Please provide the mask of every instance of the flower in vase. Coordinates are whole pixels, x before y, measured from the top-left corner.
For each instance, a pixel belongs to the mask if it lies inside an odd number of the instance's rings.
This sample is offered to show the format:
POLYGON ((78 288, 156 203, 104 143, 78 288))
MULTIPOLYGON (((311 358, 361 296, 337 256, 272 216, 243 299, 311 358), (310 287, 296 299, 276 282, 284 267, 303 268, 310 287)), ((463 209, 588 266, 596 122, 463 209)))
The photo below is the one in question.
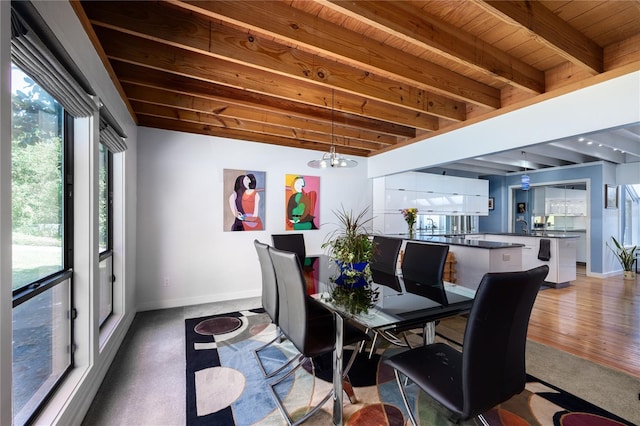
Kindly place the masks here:
POLYGON ((402 213, 404 218, 407 223, 410 230, 412 229, 416 221, 418 210, 417 208, 407 208, 401 210, 402 213))

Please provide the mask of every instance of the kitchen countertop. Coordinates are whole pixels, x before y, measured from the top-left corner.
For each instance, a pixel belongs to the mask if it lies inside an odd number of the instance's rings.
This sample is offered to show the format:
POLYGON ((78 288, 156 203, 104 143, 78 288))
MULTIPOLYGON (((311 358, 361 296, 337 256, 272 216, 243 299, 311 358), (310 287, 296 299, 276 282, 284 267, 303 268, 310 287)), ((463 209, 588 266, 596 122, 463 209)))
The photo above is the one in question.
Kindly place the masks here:
MULTIPOLYGON (((535 231, 529 234, 517 233, 490 233, 492 232, 474 234, 477 235, 481 235, 485 234, 490 235, 497 235, 514 236, 523 237, 546 238, 578 238, 578 235, 570 235, 564 232, 542 231, 535 231)), ((470 235, 475 235, 473 234, 467 234, 470 235)))
POLYGON ((470 240, 464 239, 464 236, 454 237, 447 237, 428 234, 423 234, 417 233, 413 238, 409 238, 409 234, 389 234, 384 236, 393 238, 397 238, 410 241, 415 241, 428 242, 458 246, 463 246, 472 248, 487 249, 501 249, 523 247, 525 246, 523 244, 498 242, 479 240, 470 240))

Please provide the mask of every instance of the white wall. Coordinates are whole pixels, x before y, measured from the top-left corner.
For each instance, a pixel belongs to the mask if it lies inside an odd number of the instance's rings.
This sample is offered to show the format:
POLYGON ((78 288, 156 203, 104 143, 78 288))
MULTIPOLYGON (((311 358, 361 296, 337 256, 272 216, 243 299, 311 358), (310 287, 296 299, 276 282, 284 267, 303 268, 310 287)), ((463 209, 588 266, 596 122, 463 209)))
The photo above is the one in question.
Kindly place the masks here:
POLYGON ((259 266, 253 243, 254 238, 270 244, 271 234, 284 232, 285 210, 285 174, 320 176, 320 230, 303 231, 308 253, 319 253, 326 234, 332 230, 336 221, 332 211, 344 206, 355 211, 372 205, 372 185, 367 176, 366 159, 356 158, 360 163, 357 168, 321 170, 308 167, 307 161, 321 157, 321 152, 146 128, 138 128, 138 214, 137 301, 139 310, 146 310, 257 296, 261 295, 261 280, 259 266), (266 171, 266 217, 264 231, 232 232, 223 230, 223 211, 228 208, 226 200, 229 194, 223 193, 223 169, 266 171), (164 286, 164 279, 169 278, 169 286, 164 286))
POLYGON ((459 160, 554 140, 561 138, 634 123, 640 121, 640 70, 517 110, 397 149, 369 158, 369 177, 376 177, 399 172, 440 165, 459 160))
POLYGON ((616 171, 616 184, 620 185, 623 184, 640 184, 640 161, 635 163, 631 163, 623 164, 618 165, 616 171))
POLYGON ((10 2, 0 1, 0 425, 11 425, 12 417, 11 409, 12 387, 12 289, 11 254, 11 146, 10 142, 11 127, 10 64, 10 2))

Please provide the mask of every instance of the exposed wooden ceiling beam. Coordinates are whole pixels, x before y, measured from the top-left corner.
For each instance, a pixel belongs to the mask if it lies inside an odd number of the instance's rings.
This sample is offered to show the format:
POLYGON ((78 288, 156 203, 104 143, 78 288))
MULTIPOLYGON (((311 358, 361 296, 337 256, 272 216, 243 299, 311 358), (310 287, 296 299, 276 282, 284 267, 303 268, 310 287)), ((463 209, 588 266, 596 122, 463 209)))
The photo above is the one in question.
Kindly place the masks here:
POLYGON ((295 9, 285 3, 276 1, 263 1, 252 4, 251 12, 247 13, 246 5, 236 1, 186 1, 170 0, 182 7, 189 7, 192 11, 246 28, 257 33, 268 35, 303 50, 311 50, 316 54, 321 54, 324 58, 338 61, 360 69, 368 69, 371 76, 375 75, 397 81, 404 85, 412 85, 421 90, 429 91, 461 101, 496 108, 500 108, 500 94, 498 90, 458 74, 437 65, 403 53, 334 24, 322 20, 317 17, 295 9))
MULTIPOLYGON (((394 1, 358 0, 223 0, 111 1, 71 0, 75 10, 128 107, 147 126, 325 151, 332 140, 346 155, 373 155, 435 136, 637 70, 640 63, 640 0, 584 2, 579 0, 553 1, 410 0, 394 1)), ((640 144, 631 136, 611 133, 600 153, 569 139, 544 144, 544 152, 536 147, 526 147, 531 169, 602 160, 616 163, 636 161, 640 144)), ((473 169, 486 174, 516 172, 519 150, 460 161, 461 173, 473 169)))
POLYGON ((332 120, 344 128, 359 132, 359 138, 369 140, 377 140, 383 143, 392 144, 402 139, 412 138, 416 136, 415 129, 387 122, 337 111, 333 113, 326 107, 317 107, 268 96, 260 95, 244 90, 208 83, 203 81, 119 61, 114 61, 113 66, 121 83, 131 83, 140 86, 164 89, 168 89, 176 93, 198 96, 228 104, 251 108, 260 111, 271 112, 298 118, 302 120, 327 121, 332 120))
MULTIPOLYGON (((149 115, 141 114, 139 116, 140 126, 170 130, 188 133, 193 133, 235 139, 272 144, 276 145, 321 151, 327 151, 327 145, 320 143, 298 139, 283 138, 261 133, 249 132, 236 129, 230 129, 220 126, 213 126, 209 124, 201 123, 194 123, 149 115)), ((367 155, 362 150, 349 147, 342 147, 338 149, 339 154, 358 155, 367 155)))
MULTIPOLYGON (((130 100, 183 109, 205 114, 219 116, 221 120, 235 120, 247 122, 267 123, 271 125, 287 128, 300 132, 315 132, 319 134, 317 142, 327 141, 333 130, 331 120, 327 121, 309 118, 296 117, 289 114, 267 110, 209 98, 165 89, 127 83, 123 81, 123 87, 130 100), (327 135, 326 139, 321 135, 327 135)), ((398 143, 397 138, 378 133, 367 132, 334 121, 333 125, 345 140, 358 140, 370 145, 370 149, 375 150, 398 143)))
POLYGON ((322 3, 339 9, 350 16, 395 36, 409 43, 438 54, 460 64, 474 69, 508 84, 512 84, 533 93, 543 93, 545 89, 545 80, 544 73, 471 35, 462 32, 457 28, 430 15, 419 8, 419 2, 350 1, 329 0, 322 3))
POLYGON ((92 24, 146 38, 201 54, 208 55, 248 67, 270 72, 307 83, 315 83, 325 86, 330 85, 347 92, 364 95, 376 100, 415 111, 458 121, 464 120, 466 110, 463 103, 437 94, 427 92, 423 89, 410 84, 383 76, 335 61, 324 60, 319 64, 316 55, 252 34, 218 24, 167 8, 151 4, 142 13, 136 5, 115 5, 107 3, 93 9, 92 24), (161 24, 170 20, 170 27, 161 24))
MULTIPOLYGON (((165 45, 160 45, 156 42, 98 27, 97 31, 103 39, 103 46, 109 58, 200 79, 201 80, 286 99, 293 99, 310 105, 327 106, 327 98, 332 93, 328 88, 280 77, 275 79, 273 74, 234 63, 165 45), (155 52, 151 56, 148 52, 155 52)), ((433 116, 371 100, 343 92, 335 91, 335 109, 356 114, 393 122, 402 125, 435 131, 438 127, 438 120, 433 116)))
POLYGON ((603 72, 603 49, 590 39, 585 36, 540 3, 536 1, 514 1, 476 0, 481 4, 485 4, 486 9, 507 21, 531 30, 531 36, 544 43, 571 62, 581 64, 589 69, 593 75, 603 72))
POLYGON ((139 114, 154 115, 167 118, 174 118, 195 123, 199 122, 227 128, 266 133, 275 136, 290 138, 296 138, 326 144, 327 148, 333 143, 340 146, 347 146, 360 148, 367 153, 383 148, 385 144, 342 136, 331 139, 331 131, 323 128, 319 131, 309 129, 306 123, 291 119, 286 121, 279 117, 274 117, 265 113, 256 115, 246 110, 231 106, 216 104, 204 99, 186 95, 179 95, 180 102, 171 102, 175 96, 161 90, 124 85, 125 90, 139 114), (208 107, 212 108, 207 112, 208 107))

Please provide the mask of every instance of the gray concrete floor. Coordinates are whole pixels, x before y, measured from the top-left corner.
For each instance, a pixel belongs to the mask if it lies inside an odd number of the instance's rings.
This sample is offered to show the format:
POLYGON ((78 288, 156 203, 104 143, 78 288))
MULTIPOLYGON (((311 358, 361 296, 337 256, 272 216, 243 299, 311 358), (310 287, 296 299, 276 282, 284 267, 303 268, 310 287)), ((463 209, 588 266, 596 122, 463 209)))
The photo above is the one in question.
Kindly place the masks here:
POLYGON ((186 407, 185 360, 185 340, 184 319, 256 308, 261 306, 260 298, 245 299, 161 310, 141 312, 137 314, 82 424, 88 426, 113 425, 142 426, 169 426, 185 424, 186 407))

